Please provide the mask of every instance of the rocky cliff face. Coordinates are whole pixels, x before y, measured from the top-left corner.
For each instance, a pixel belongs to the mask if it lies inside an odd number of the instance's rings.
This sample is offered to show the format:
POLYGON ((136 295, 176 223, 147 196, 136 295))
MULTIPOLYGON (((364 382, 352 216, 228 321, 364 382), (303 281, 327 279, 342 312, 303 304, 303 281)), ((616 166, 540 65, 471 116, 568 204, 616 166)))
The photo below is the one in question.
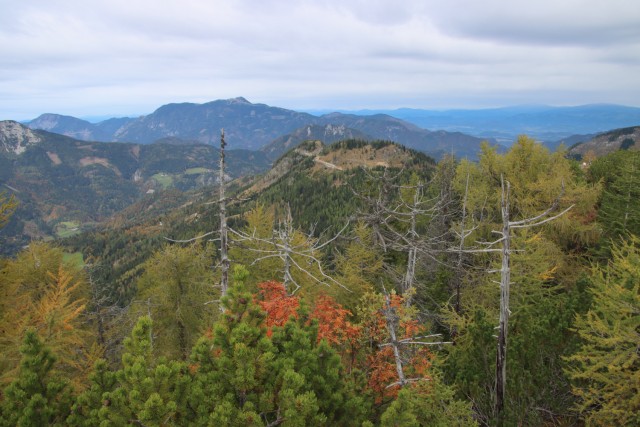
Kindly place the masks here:
POLYGON ((0 121, 0 149, 4 152, 19 155, 23 153, 27 148, 28 146, 40 143, 42 141, 42 137, 29 128, 15 121, 0 121))

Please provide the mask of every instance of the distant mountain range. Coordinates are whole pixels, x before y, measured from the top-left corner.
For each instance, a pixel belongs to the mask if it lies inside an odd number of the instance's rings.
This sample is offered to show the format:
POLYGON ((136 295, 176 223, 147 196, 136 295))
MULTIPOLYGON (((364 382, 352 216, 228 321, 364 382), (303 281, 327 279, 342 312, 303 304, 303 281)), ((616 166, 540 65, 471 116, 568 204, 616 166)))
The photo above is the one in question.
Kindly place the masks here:
POLYGON ((510 145, 521 133, 556 147, 555 142, 576 135, 601 133, 613 129, 640 125, 640 108, 605 104, 594 104, 571 107, 556 107, 536 105, 474 110, 459 109, 442 111, 419 109, 373 110, 344 111, 342 112, 361 115, 388 114, 427 129, 440 129, 450 132, 456 131, 483 138, 493 138, 505 145, 510 145))
POLYGON ((151 114, 137 118, 124 118, 112 119, 93 124, 77 118, 52 114, 45 114, 27 123, 30 128, 54 132, 83 140, 148 144, 160 141, 212 144, 217 145, 221 128, 225 129, 229 147, 256 150, 264 149, 274 160, 285 151, 306 139, 318 139, 325 143, 330 143, 338 139, 354 137, 371 140, 391 140, 439 158, 445 153, 453 153, 460 157, 476 157, 482 138, 467 135, 457 132, 452 133, 444 131, 433 132, 397 118, 382 114, 364 116, 336 113, 317 116, 262 104, 254 104, 241 97, 202 104, 185 103, 164 105, 151 114))

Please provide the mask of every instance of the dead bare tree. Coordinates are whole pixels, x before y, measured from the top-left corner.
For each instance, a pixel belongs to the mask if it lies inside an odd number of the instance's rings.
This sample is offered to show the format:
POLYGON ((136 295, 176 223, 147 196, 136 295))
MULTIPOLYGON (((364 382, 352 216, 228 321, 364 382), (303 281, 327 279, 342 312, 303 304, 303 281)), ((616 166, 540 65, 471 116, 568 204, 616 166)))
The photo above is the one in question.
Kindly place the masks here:
MULTIPOLYGON (((259 256, 254 260, 253 264, 265 259, 275 257, 282 259, 283 263, 283 282, 288 291, 293 295, 300 287, 290 271, 296 269, 302 272, 317 283, 326 284, 332 283, 349 290, 323 271, 322 264, 315 254, 320 250, 338 238, 343 231, 347 228, 348 224, 335 236, 321 245, 309 234, 303 243, 297 244, 293 241, 295 233, 289 205, 287 204, 286 217, 273 232, 271 240, 258 237, 255 233, 250 234, 235 230, 227 225, 227 204, 229 200, 226 194, 225 151, 226 144, 224 129, 221 129, 219 167, 218 171, 219 191, 218 203, 219 207, 219 238, 220 246, 220 263, 221 277, 220 281, 221 297, 226 296, 229 285, 229 270, 230 266, 229 249, 230 243, 229 234, 234 235, 233 243, 254 242, 269 243, 273 249, 264 250, 248 247, 249 250, 257 252, 259 256), (295 259, 303 257, 308 265, 315 265, 319 273, 315 274, 295 259), (293 286, 293 290, 288 289, 293 286)), ((165 239, 172 242, 181 243, 187 243, 207 237, 216 233, 212 231, 190 239, 183 240, 165 239)))
MULTIPOLYGON (((218 230, 219 238, 210 241, 220 241, 220 263, 221 277, 220 281, 221 297, 223 297, 227 294, 229 283, 229 276, 230 260, 228 255, 229 247, 229 242, 228 238, 229 228, 227 222, 227 204, 228 200, 226 195, 225 150, 227 143, 226 144, 224 129, 221 129, 220 136, 220 147, 218 176, 219 186, 218 190, 219 220, 220 224, 218 230)), ((211 231, 193 238, 181 240, 177 240, 165 237, 165 240, 175 243, 190 243, 204 238, 216 233, 215 231, 211 231)), ((224 309, 221 305, 219 310, 224 311, 224 309)), ((209 202, 208 204, 212 204, 216 202, 209 202)), ((214 301, 204 303, 207 304, 214 301)), ((218 267, 214 265, 214 268, 218 267)))
POLYGON ((466 228, 467 216, 467 203, 470 177, 467 173, 465 185, 465 191, 463 196, 460 222, 459 226, 459 230, 452 230, 458 242, 457 250, 454 251, 456 258, 452 290, 454 295, 454 309, 457 314, 461 314, 461 300, 462 278, 464 272, 463 263, 464 263, 466 239, 476 230, 476 226, 466 228))
POLYGON ((452 342, 442 341, 425 341, 426 339, 437 338, 441 338, 442 334, 436 334, 414 337, 410 337, 398 340, 396 329, 398 327, 400 318, 397 313, 396 308, 392 306, 390 295, 385 292, 384 298, 384 307, 382 311, 385 318, 385 325, 390 338, 388 342, 379 345, 380 348, 391 346, 392 348, 398 381, 389 384, 387 388, 395 386, 403 387, 409 383, 422 380, 425 378, 406 378, 404 371, 405 361, 402 355, 402 347, 409 345, 412 346, 438 346, 448 344, 452 344, 452 342))
MULTIPOLYGON (((560 194, 544 212, 536 216, 517 221, 510 221, 510 183, 501 176, 501 208, 502 230, 491 230, 500 237, 497 240, 482 244, 486 247, 482 249, 469 249, 463 251, 471 253, 496 252, 501 253, 501 268, 490 272, 500 272, 501 276, 499 284, 500 288, 500 303, 496 361, 495 401, 494 410, 498 416, 504 408, 507 374, 506 368, 507 356, 508 323, 511 312, 509 308, 511 277, 511 255, 513 251, 511 245, 513 236, 512 231, 516 229, 529 228, 539 226, 556 219, 572 209, 573 204, 556 215, 550 216, 557 208, 564 191, 564 183, 560 194), (495 248, 498 244, 501 248, 495 248)), ((461 250, 456 247, 456 251, 461 250)))
POLYGON ((333 284, 349 290, 343 285, 325 272, 317 255, 322 249, 339 238, 348 226, 348 223, 335 235, 323 243, 313 237, 311 233, 305 236, 302 242, 295 242, 296 230, 293 225, 290 207, 287 203, 285 217, 273 231, 271 239, 267 239, 257 236, 255 232, 249 233, 228 229, 235 236, 234 243, 242 245, 244 243, 262 243, 263 248, 256 248, 246 244, 244 248, 257 254, 252 264, 271 258, 279 258, 282 262, 282 281, 288 294, 295 294, 301 287, 291 272, 297 270, 316 283, 328 285, 333 284), (311 266, 315 266, 316 272, 309 271, 311 266))
POLYGON ((224 129, 221 129, 220 144, 219 173, 219 204, 220 226, 219 232, 220 238, 220 254, 221 276, 220 284, 222 297, 226 295, 228 288, 229 273, 230 261, 228 257, 228 230, 226 212, 226 206, 227 200, 225 194, 225 149, 226 145, 224 129))
POLYGON ((443 216, 452 214, 451 204, 452 200, 445 198, 440 194, 433 197, 426 197, 427 189, 430 183, 419 182, 414 185, 400 185, 393 182, 397 177, 389 178, 386 169, 381 177, 373 178, 378 180, 382 183, 376 195, 369 196, 354 192, 364 203, 368 210, 360 214, 361 219, 371 227, 385 252, 389 249, 406 254, 407 260, 403 274, 398 280, 400 293, 404 296, 406 305, 411 304, 412 296, 415 292, 416 282, 416 271, 420 260, 428 260, 433 264, 443 264, 440 254, 447 251, 445 245, 449 231, 438 226, 442 221, 443 216), (411 193, 408 201, 403 197, 392 197, 402 191, 411 193))

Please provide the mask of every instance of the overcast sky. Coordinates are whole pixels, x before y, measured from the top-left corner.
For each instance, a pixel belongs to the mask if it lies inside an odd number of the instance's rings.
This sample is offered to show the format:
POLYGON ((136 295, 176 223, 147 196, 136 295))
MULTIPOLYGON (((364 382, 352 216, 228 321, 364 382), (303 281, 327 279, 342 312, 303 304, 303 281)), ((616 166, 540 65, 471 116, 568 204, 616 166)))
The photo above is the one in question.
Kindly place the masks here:
POLYGON ((634 0, 175 0, 0 0, 0 119, 26 120, 47 112, 78 116, 146 114, 169 102, 201 102, 242 96, 253 102, 294 109, 427 108, 474 108, 526 104, 573 105, 592 103, 615 103, 640 107, 640 2, 634 0))

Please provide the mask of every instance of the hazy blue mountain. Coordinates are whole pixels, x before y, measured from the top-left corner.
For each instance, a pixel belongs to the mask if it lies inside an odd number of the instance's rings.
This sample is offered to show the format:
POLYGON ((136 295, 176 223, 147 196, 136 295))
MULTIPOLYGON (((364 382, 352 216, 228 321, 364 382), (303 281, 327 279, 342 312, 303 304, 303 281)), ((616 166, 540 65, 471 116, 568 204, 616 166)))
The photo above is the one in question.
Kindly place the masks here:
MULTIPOLYGON (((465 157, 475 159, 479 152, 481 142, 486 139, 472 136, 459 132, 450 132, 441 130, 431 131, 408 122, 386 114, 378 114, 367 116, 363 116, 351 114, 332 113, 319 117, 323 122, 343 125, 361 131, 366 134, 370 135, 376 139, 392 141, 427 154, 437 159, 446 154, 453 154, 460 158, 465 157)), ((495 143, 491 138, 490 142, 495 143)))
POLYGON ((112 118, 101 121, 94 124, 94 126, 100 133, 105 135, 105 142, 110 142, 115 140, 117 136, 126 129, 128 125, 137 119, 126 117, 120 118, 112 118))
POLYGON ((444 131, 433 132, 397 118, 384 114, 364 116, 336 113, 317 116, 262 104, 252 104, 243 97, 200 104, 188 103, 164 105, 151 114, 134 119, 127 118, 113 119, 93 124, 83 120, 51 115, 42 116, 28 124, 34 128, 41 128, 69 135, 74 135, 77 139, 129 142, 145 144, 161 141, 176 144, 183 142, 194 142, 217 145, 221 128, 225 129, 229 147, 256 150, 272 144, 265 152, 273 151, 272 158, 305 139, 302 129, 311 125, 313 135, 307 137, 330 143, 342 138, 357 138, 391 140, 437 157, 450 152, 462 157, 476 157, 481 139, 460 133, 451 134, 444 131), (340 129, 351 129, 340 136, 340 129))
POLYGON ((483 139, 457 132, 431 131, 424 129, 405 121, 383 114, 368 116, 362 116, 338 113, 333 113, 320 116, 318 122, 322 124, 305 126, 277 139, 260 149, 274 159, 306 140, 316 140, 328 144, 344 139, 379 140, 392 141, 425 153, 437 159, 448 153, 454 154, 458 157, 477 158, 483 139))
POLYGON ((31 129, 43 130, 64 135, 81 140, 109 140, 112 134, 103 131, 96 125, 84 120, 69 116, 47 113, 27 123, 31 129))
POLYGON ((480 137, 492 137, 504 144, 511 144, 519 134, 526 134, 542 141, 556 141, 577 134, 594 134, 612 129, 632 126, 640 124, 640 108, 602 104, 595 104, 574 107, 526 106, 474 110, 460 109, 439 111, 435 110, 413 109, 381 110, 362 110, 350 112, 356 114, 374 114, 385 113, 410 122, 424 128, 457 131, 480 137))
POLYGON ((206 144, 217 144, 220 137, 220 130, 224 127, 230 148, 243 148, 256 150, 278 137, 291 132, 307 124, 313 123, 316 118, 308 114, 260 104, 252 104, 242 97, 226 100, 220 100, 202 104, 185 103, 164 105, 151 114, 139 118, 129 123, 114 136, 113 140, 147 144, 166 137, 197 141, 206 144))

